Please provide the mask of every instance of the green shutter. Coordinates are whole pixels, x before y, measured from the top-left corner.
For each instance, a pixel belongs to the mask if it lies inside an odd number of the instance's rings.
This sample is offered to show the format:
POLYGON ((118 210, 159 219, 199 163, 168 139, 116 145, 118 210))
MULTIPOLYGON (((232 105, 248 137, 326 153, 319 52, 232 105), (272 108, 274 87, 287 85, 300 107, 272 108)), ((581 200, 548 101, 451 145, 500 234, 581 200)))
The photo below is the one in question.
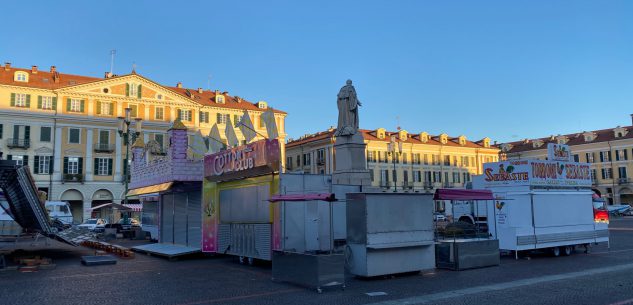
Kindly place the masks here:
POLYGON ((29 165, 28 160, 29 162, 29 157, 28 155, 24 155, 23 158, 23 166, 27 166, 29 165))
POLYGON ((176 108, 177 119, 181 119, 181 110, 178 108, 176 108))
POLYGON ((102 114, 101 111, 101 103, 102 102, 98 101, 96 103, 96 114, 102 114))
POLYGON ((128 165, 128 161, 126 157, 123 161, 124 161, 123 166, 123 172, 125 173, 123 173, 125 177, 127 175, 128 165))
POLYGON ((78 159, 78 174, 83 174, 83 159, 84 158, 80 157, 78 159))
POLYGON ((7 159, 5 160, 12 160, 12 155, 7 155, 7 159))
POLYGON ((38 103, 37 107, 38 109, 42 109, 42 96, 38 96, 38 103))
POLYGON ((68 157, 64 157, 63 162, 63 172, 64 174, 68 174, 68 170, 69 164, 68 164, 69 162, 68 157))
POLYGON ((94 175, 98 175, 98 162, 99 158, 95 158, 93 159, 94 161, 94 169, 93 173, 94 175))
POLYGON ((66 110, 69 111, 71 110, 71 99, 69 98, 67 98, 66 110))
POLYGON ((81 100, 80 103, 80 112, 84 113, 82 112, 84 112, 85 100, 81 100))
POLYGON ((114 104, 112 101, 109 106, 110 110, 110 115, 115 115, 114 110, 114 104))
POLYGON ((53 97, 52 100, 52 108, 53 110, 57 110, 57 97, 53 97))
POLYGON ((11 101, 10 105, 13 107, 15 107, 15 103, 16 95, 15 93, 11 93, 11 101))
POLYGON ((138 87, 137 96, 139 99, 142 98, 142 85, 139 84, 138 87))
POLYGON ((34 165, 33 170, 34 174, 39 174, 39 156, 35 155, 37 156, 34 156, 34 165))
POLYGON ((218 125, 221 121, 222 115, 219 113, 217 113, 216 116, 216 123, 218 123, 218 125))
POLYGON ((108 176, 112 176, 112 165, 113 161, 111 157, 109 160, 108 158, 108 176))
POLYGON ((49 160, 49 171, 46 173, 48 174, 52 173, 54 169, 54 156, 51 156, 49 160))
POLYGON ((188 110, 188 115, 189 121, 193 121, 192 110, 188 110))
POLYGON ((0 139, 4 138, 3 137, 3 124, 0 124, 0 139))
POLYGON ((28 94, 26 96, 26 108, 30 108, 30 100, 31 96, 32 95, 28 94))
POLYGON ((24 136, 25 140, 31 139, 30 138, 30 126, 25 126, 24 129, 24 136))
POLYGON ((128 83, 126 83, 126 96, 130 96, 129 95, 130 84, 128 83))

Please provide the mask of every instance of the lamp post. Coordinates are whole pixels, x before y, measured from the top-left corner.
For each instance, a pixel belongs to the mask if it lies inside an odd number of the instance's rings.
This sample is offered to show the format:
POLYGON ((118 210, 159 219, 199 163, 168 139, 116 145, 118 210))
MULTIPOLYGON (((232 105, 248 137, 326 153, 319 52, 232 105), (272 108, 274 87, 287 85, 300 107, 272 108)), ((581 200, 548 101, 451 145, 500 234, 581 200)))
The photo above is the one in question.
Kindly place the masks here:
POLYGON ((388 145, 388 153, 391 155, 392 159, 393 166, 394 188, 394 192, 397 192, 397 181, 396 162, 396 155, 397 153, 399 158, 402 154, 402 142, 397 142, 396 144, 396 138, 395 136, 391 136, 390 141, 388 145))
POLYGON ((124 200, 124 204, 128 204, 127 194, 129 189, 128 189, 130 173, 129 158, 129 146, 133 144, 140 135, 141 131, 142 118, 135 118, 134 121, 136 121, 135 126, 135 130, 131 131, 130 129, 131 119, 131 108, 125 108, 125 117, 118 117, 118 133, 126 147, 126 155, 124 184, 125 184, 124 200))

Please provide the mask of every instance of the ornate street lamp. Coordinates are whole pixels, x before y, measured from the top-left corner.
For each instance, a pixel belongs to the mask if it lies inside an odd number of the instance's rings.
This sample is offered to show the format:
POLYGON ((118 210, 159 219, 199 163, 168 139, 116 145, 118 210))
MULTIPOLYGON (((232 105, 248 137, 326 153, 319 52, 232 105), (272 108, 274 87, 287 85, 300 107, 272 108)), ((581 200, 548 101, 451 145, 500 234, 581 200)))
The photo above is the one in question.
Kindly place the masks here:
POLYGON ((393 166, 394 188, 394 192, 397 192, 397 182, 396 161, 396 154, 398 154, 398 158, 399 160, 402 154, 402 143, 401 141, 396 143, 396 138, 395 136, 391 136, 390 141, 388 145, 388 153, 391 155, 392 159, 393 166))
POLYGON ((125 117, 118 117, 118 133, 122 139, 123 142, 126 147, 126 155, 124 184, 125 184, 124 200, 124 204, 128 203, 127 197, 130 173, 129 148, 137 139, 141 135, 142 122, 142 118, 135 118, 134 121, 136 121, 135 126, 135 130, 130 130, 131 118, 131 108, 125 108, 125 117))

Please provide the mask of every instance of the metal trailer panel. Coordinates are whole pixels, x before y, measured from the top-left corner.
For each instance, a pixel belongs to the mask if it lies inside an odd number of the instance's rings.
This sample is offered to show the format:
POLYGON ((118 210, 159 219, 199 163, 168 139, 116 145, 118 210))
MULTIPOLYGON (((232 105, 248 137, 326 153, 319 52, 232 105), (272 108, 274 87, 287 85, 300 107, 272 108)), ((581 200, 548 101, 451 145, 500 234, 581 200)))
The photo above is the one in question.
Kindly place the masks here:
POLYGON ((270 221, 270 202, 267 200, 270 198, 269 185, 265 184, 263 185, 256 185, 231 189, 225 189, 220 191, 220 223, 264 223, 270 221))
POLYGON ((273 251, 272 264, 272 280, 288 282, 315 289, 319 291, 325 287, 340 286, 344 286, 345 280, 344 272, 345 258, 343 254, 321 254, 317 255, 305 253, 298 253, 277 251, 273 251))
POLYGON ((459 240, 447 240, 439 241, 436 245, 436 258, 438 268, 443 268, 455 270, 462 270, 500 265, 499 241, 495 239, 461 239, 459 240))
POLYGON ((160 238, 159 242, 164 243, 174 243, 174 195, 170 193, 161 195, 161 216, 160 233, 160 238))
POLYGON ((271 248, 272 228, 272 224, 220 224, 218 235, 218 253, 228 254, 233 255, 270 261, 272 257, 271 248))

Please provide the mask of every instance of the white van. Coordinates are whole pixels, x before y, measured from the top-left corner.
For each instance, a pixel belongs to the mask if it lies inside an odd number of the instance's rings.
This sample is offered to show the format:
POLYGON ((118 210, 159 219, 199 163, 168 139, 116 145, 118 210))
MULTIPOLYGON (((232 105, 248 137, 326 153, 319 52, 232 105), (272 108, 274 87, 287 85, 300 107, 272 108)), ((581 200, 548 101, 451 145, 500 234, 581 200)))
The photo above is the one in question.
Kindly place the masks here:
POLYGON ((69 225, 73 225, 73 216, 70 209, 68 202, 62 201, 46 201, 45 206, 49 214, 50 219, 53 220, 57 219, 64 224, 69 225))

